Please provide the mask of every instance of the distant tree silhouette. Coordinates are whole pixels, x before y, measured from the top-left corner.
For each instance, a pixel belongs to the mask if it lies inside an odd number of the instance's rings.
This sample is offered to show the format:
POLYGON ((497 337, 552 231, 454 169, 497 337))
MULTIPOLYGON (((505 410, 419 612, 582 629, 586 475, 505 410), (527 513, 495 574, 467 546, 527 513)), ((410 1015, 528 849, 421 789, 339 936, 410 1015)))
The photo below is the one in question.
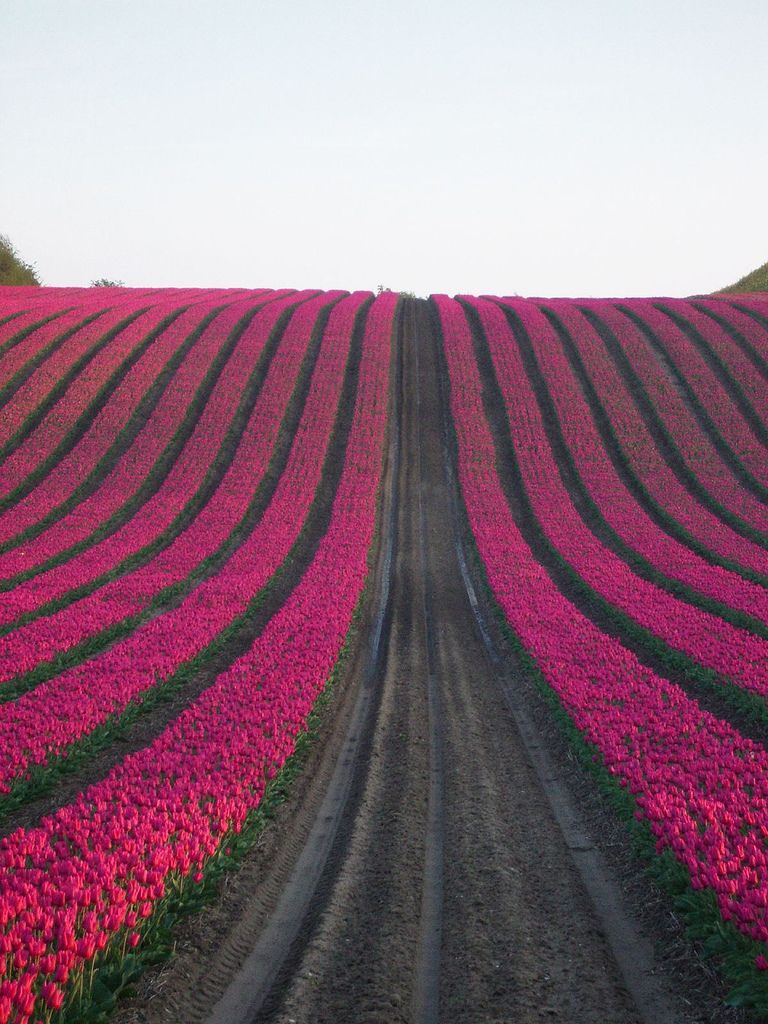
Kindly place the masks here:
POLYGON ((25 285, 40 286, 40 281, 33 266, 25 262, 20 258, 13 245, 7 236, 0 234, 0 285, 25 285))

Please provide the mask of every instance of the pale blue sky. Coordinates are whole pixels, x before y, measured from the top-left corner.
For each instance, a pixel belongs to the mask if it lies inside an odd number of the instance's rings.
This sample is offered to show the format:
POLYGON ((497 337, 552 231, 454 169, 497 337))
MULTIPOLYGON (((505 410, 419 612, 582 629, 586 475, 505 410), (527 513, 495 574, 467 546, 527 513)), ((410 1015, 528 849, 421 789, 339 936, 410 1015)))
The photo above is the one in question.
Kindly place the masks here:
POLYGON ((140 285, 391 288, 430 291, 549 295, 687 294, 724 285, 768 259, 768 133, 763 120, 768 84, 768 6, 764 0, 713 2, 642 0, 440 3, 244 0, 0 0, 0 228, 51 285, 82 285, 101 275, 140 285))

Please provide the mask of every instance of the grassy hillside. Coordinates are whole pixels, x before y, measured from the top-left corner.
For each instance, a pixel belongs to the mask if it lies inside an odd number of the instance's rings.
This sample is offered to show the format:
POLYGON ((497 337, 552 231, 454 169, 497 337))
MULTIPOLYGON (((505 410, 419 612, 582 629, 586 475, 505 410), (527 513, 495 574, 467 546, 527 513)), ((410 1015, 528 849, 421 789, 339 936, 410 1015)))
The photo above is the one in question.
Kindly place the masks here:
POLYGON ((720 290, 723 292, 754 292, 763 291, 768 292, 768 264, 767 262, 742 278, 734 284, 720 290))
POLYGON ((33 266, 22 261, 10 240, 5 235, 0 235, 0 285, 41 285, 33 266))

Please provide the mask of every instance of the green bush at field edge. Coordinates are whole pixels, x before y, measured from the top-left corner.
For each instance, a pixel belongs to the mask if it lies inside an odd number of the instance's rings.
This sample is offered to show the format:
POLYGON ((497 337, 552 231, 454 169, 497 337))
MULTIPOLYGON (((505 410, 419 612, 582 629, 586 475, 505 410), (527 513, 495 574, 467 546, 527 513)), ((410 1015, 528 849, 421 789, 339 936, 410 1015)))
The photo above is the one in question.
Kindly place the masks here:
POLYGON ((0 285, 22 286, 26 285, 39 286, 40 281, 33 266, 23 261, 19 256, 10 240, 7 236, 0 234, 0 285))
POLYGON ((760 292, 764 291, 768 292, 768 262, 767 262, 742 278, 734 284, 728 286, 720 290, 722 293, 743 292, 760 292))

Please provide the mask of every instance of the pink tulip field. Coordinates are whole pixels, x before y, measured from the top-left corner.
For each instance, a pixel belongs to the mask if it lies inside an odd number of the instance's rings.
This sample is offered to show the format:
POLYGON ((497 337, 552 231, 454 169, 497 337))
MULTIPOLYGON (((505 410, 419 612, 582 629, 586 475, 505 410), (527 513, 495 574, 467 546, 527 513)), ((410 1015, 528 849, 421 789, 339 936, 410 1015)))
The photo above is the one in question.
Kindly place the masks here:
MULTIPOLYGON (((107 738, 127 713, 229 649, 237 651, 196 698, 145 747, 130 754, 33 827, 5 830, 0 843, 0 1021, 69 1020, 91 1001, 109 1003, 170 908, 200 889, 249 824, 269 782, 285 763, 343 649, 366 580, 387 427, 391 342, 397 296, 339 292, 105 292, 94 302, 94 293, 56 295, 0 326, 3 357, 10 360, 2 429, 6 445, 2 534, 0 810, 8 813, 30 790, 49 791, 73 757, 86 766, 96 735, 107 738), (248 627, 280 585, 282 599, 258 629, 248 627), (54 403, 48 396, 78 359, 82 368, 54 403), (39 405, 28 398, 33 380, 39 405), (67 337, 53 333, 66 322, 67 337)), ((2 313, 30 300, 18 289, 2 313)))
MULTIPOLYGON (((0 290, 0 1024, 102 1020, 144 966, 169 954, 176 918, 211 897, 221 873, 243 856, 257 834, 272 791, 311 725, 313 710, 356 635, 355 618, 370 578, 395 397, 395 344, 425 344, 401 326, 409 299, 390 292, 10 287, 0 290)), ((737 1002, 768 1009, 768 297, 747 295, 682 299, 569 300, 435 295, 428 300, 441 357, 447 459, 455 461, 460 530, 517 672, 527 673, 588 767, 614 801, 698 938, 725 961, 737 1002)))
POLYGON ((435 296, 443 342, 459 475, 468 524, 490 590, 526 665, 578 737, 584 753, 615 788, 629 794, 635 820, 649 828, 656 849, 713 949, 729 957, 735 1001, 766 1007, 768 960, 768 754, 765 747, 768 662, 764 520, 759 481, 767 467, 758 436, 765 412, 764 383, 757 387, 755 370, 768 350, 768 303, 752 302, 753 319, 724 302, 582 302, 435 296), (710 351, 728 372, 717 375, 700 350, 710 351), (636 396, 640 379, 655 421, 636 396), (733 330, 730 335, 706 314, 714 311, 733 330), (712 423, 702 423, 696 401, 712 423))

